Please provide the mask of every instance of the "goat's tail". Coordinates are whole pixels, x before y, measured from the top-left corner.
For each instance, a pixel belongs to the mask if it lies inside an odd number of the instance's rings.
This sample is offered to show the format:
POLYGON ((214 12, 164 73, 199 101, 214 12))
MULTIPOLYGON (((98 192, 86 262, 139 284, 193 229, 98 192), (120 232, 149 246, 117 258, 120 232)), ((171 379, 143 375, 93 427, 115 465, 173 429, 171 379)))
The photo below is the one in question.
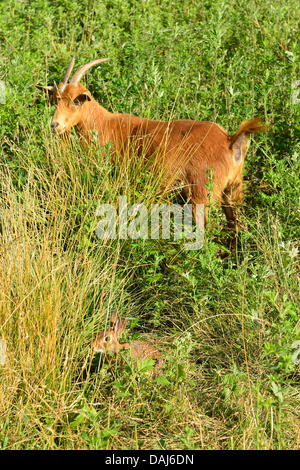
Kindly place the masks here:
POLYGON ((265 132, 267 129, 265 125, 262 122, 260 116, 255 118, 247 121, 243 121, 240 125, 239 129, 238 130, 234 135, 229 137, 230 141, 230 147, 231 149, 233 145, 242 134, 246 134, 260 132, 265 132))

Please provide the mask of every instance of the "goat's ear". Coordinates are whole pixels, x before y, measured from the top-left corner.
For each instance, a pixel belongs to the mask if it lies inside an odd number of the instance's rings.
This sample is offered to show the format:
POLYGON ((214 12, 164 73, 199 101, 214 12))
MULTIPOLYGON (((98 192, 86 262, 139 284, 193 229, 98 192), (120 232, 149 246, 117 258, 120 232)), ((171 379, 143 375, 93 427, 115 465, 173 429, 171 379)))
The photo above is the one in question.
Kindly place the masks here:
POLYGON ((242 133, 237 139, 234 143, 232 147, 233 151, 233 155, 234 161, 237 165, 241 163, 245 156, 245 155, 247 148, 248 136, 244 133, 242 133))
POLYGON ((76 97, 73 102, 73 104, 78 105, 76 106, 81 105, 87 101, 91 101, 91 96, 89 92, 87 91, 84 92, 76 97))
POLYGON ((36 87, 37 88, 45 92, 46 93, 52 92, 53 91, 53 87, 51 86, 45 86, 39 85, 35 85, 36 87))
POLYGON ((56 94, 57 88, 54 86, 49 86, 35 85, 36 87, 37 88, 43 91, 46 95, 51 104, 55 104, 56 98, 56 94))

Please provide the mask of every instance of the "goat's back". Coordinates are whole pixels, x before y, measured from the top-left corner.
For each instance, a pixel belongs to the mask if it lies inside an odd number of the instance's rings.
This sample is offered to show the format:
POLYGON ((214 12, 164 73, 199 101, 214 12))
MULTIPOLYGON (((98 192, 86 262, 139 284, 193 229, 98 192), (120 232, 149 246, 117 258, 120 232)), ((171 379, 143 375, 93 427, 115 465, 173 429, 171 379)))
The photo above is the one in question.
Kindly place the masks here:
MULTIPOLYGON (((241 171, 243 164, 238 165, 234 164, 230 137, 226 131, 216 123, 205 121, 182 120, 166 122, 153 120, 120 114, 118 127, 122 133, 127 134, 127 148, 147 158, 154 158, 158 165, 164 168, 167 180, 182 179, 192 190, 192 198, 202 202, 206 199, 208 192, 206 187, 209 178, 208 173, 211 169, 214 183, 213 199, 219 199, 220 193, 241 171)), ((120 142, 125 143, 123 134, 120 142)))

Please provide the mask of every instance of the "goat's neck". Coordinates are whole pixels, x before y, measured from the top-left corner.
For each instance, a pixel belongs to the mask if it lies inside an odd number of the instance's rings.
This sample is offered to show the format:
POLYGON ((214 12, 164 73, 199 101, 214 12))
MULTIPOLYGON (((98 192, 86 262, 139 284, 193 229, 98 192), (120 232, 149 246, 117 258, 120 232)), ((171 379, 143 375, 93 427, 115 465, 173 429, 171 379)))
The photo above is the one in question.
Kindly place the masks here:
POLYGON ((96 131, 98 135, 99 144, 104 145, 109 142, 113 143, 115 148, 122 148, 127 138, 132 132, 135 127, 141 126, 142 123, 147 120, 133 115, 127 114, 112 113, 108 111, 93 99, 92 99, 86 107, 82 115, 81 121, 77 125, 77 129, 84 140, 91 142, 92 138, 92 132, 96 131))
POLYGON ((88 103, 83 112, 80 122, 76 126, 80 136, 89 142, 92 140, 92 135, 93 131, 97 132, 100 145, 104 145, 108 142, 111 141, 113 128, 114 115, 108 111, 93 99, 93 100, 88 103))

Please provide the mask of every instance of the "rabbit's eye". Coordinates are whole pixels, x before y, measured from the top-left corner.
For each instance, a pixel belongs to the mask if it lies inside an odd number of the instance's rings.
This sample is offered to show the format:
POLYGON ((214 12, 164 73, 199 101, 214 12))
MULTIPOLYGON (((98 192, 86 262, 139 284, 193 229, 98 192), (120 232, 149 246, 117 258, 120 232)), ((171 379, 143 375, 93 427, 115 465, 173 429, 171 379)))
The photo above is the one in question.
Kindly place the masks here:
POLYGON ((108 342, 109 340, 109 336, 106 336, 104 339, 105 342, 108 342))

